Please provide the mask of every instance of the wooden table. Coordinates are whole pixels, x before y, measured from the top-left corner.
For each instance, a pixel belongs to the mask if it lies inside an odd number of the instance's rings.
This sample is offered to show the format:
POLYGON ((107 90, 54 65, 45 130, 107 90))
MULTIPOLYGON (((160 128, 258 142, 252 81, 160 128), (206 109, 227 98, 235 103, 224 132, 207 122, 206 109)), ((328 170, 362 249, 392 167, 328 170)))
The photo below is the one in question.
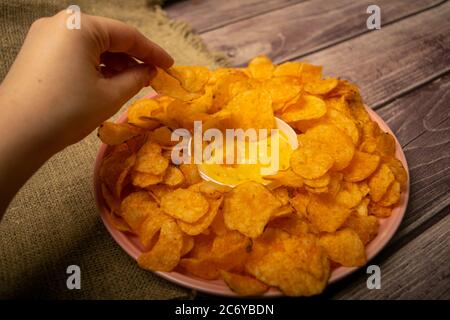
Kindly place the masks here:
POLYGON ((327 0, 323 1, 281 0, 193 0, 173 3, 165 7, 170 17, 186 21, 200 34, 210 49, 224 51, 236 66, 244 65, 257 54, 267 54, 277 63, 292 60, 305 60, 324 66, 324 73, 348 79, 359 85, 365 102, 379 113, 395 133, 404 149, 410 169, 411 194, 408 209, 399 230, 389 244, 371 263, 381 266, 381 290, 368 290, 366 286, 367 275, 364 268, 336 284, 329 286, 323 294, 324 298, 343 299, 450 299, 450 293, 450 119, 450 3, 442 0, 327 0), (367 6, 375 4, 381 8, 381 30, 368 30, 366 26, 367 6))

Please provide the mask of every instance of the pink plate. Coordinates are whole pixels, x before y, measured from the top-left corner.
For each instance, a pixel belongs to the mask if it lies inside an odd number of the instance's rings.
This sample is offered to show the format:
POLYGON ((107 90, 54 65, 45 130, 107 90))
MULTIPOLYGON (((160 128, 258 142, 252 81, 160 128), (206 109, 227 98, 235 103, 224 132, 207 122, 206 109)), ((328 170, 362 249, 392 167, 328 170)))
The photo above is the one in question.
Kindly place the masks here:
MULTIPOLYGON (((396 156, 402 163, 408 174, 407 190, 403 192, 398 205, 394 208, 391 217, 384 219, 379 219, 380 224, 378 236, 370 242, 366 248, 368 261, 381 251, 393 236, 400 224, 406 210, 409 196, 409 171, 405 156, 399 143, 390 129, 387 125, 373 110, 366 106, 366 108, 372 120, 378 123, 382 130, 388 132, 394 136, 396 143, 396 156)), ((117 230, 112 226, 107 218, 107 210, 101 192, 99 180, 99 168, 107 148, 106 144, 102 144, 98 152, 95 163, 94 174, 94 188, 97 207, 104 224, 109 232, 115 240, 129 255, 135 259, 141 254, 143 249, 138 240, 135 236, 117 230)), ((154 272, 158 275, 172 282, 185 287, 216 295, 227 296, 238 296, 234 292, 230 290, 222 280, 205 280, 197 277, 189 276, 176 272, 154 272)), ((354 272, 359 268, 339 267, 333 271, 329 280, 330 284, 335 282, 354 272)), ((271 288, 264 296, 282 296, 283 294, 275 288, 271 288)), ((123 113, 118 122, 125 122, 127 117, 127 113, 123 113)), ((154 95, 149 98, 156 97, 154 95)))

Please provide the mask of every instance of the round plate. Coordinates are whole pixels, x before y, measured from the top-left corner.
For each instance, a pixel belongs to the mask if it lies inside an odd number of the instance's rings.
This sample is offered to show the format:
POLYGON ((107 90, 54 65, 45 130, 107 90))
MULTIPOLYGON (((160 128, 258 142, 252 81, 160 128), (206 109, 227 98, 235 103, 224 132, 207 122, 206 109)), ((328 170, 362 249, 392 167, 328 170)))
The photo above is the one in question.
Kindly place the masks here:
MULTIPOLYGON (((377 122, 382 130, 389 133, 394 136, 396 144, 396 156, 402 163, 408 174, 408 181, 406 190, 402 193, 401 198, 397 206, 393 208, 392 214, 389 218, 379 219, 379 233, 366 247, 367 260, 369 261, 382 250, 395 233, 401 222, 407 206, 409 195, 409 171, 405 156, 401 147, 398 141, 393 133, 384 121, 369 107, 365 106, 366 109, 373 121, 377 122)), ((141 254, 143 249, 136 236, 116 230, 109 222, 107 218, 108 212, 101 194, 101 189, 99 179, 99 168, 107 148, 106 144, 102 144, 98 152, 95 163, 94 174, 94 188, 97 207, 101 217, 107 229, 114 239, 129 255, 135 259, 141 254)), ((176 272, 154 272, 159 276, 179 285, 206 293, 224 296, 238 296, 221 280, 206 280, 196 277, 186 275, 176 272)), ((332 271, 329 284, 334 283, 358 269, 357 267, 338 267, 332 271)), ((281 296, 283 295, 278 289, 272 288, 263 296, 281 296)), ((128 114, 124 113, 117 122, 125 122, 128 114)), ((152 99, 155 95, 149 97, 152 99)))

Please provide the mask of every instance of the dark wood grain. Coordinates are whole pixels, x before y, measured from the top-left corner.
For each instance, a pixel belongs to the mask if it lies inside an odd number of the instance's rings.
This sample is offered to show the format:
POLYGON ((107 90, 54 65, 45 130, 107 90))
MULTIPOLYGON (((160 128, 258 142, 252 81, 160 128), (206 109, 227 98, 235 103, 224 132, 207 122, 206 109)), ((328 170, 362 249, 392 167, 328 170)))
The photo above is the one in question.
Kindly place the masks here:
POLYGON ((364 272, 360 272, 360 276, 354 279, 349 286, 337 293, 334 298, 341 299, 450 299, 450 248, 448 244, 450 237, 450 216, 447 211, 447 216, 432 226, 410 242, 405 245, 401 250, 394 252, 385 260, 379 264, 381 271, 381 288, 378 290, 371 290, 367 289, 366 281, 368 275, 364 272))
POLYGON ((384 104, 424 83, 441 75, 450 70, 450 24, 448 20, 450 13, 450 2, 444 4, 409 18, 385 27, 378 31, 371 32, 305 57, 303 59, 324 66, 324 74, 335 75, 353 81, 359 86, 366 103, 375 109, 384 104))
POLYGON ((252 17, 286 7, 305 0, 268 0, 264 1, 258 0, 229 1, 215 0, 193 0, 191 1, 182 1, 169 5, 164 8, 171 18, 188 22, 196 31, 200 33, 220 27, 228 24, 237 21, 252 17))
POLYGON ((267 54, 277 62, 288 60, 329 46, 363 33, 371 32, 366 28, 366 20, 369 16, 365 11, 370 4, 377 4, 381 7, 382 29, 390 23, 427 9, 442 2, 442 0, 414 0, 410 1, 396 0, 365 0, 361 1, 347 0, 337 0, 335 1, 309 1, 290 6, 283 9, 269 12, 204 33, 202 37, 211 49, 225 51, 236 65, 246 64, 253 56, 260 54, 267 54))

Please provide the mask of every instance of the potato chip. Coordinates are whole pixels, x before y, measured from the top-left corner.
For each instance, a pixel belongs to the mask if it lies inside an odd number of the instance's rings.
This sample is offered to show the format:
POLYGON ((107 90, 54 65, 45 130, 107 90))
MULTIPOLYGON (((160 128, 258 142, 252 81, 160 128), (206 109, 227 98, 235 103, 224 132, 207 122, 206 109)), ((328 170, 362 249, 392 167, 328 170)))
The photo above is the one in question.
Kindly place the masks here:
POLYGON ((356 214, 352 214, 347 220, 344 224, 344 226, 349 228, 356 232, 359 237, 364 245, 367 245, 370 241, 374 239, 378 233, 379 225, 377 218, 373 216, 364 216, 356 214))
POLYGON ((334 163, 332 169, 338 171, 347 167, 350 163, 354 154, 355 148, 349 136, 344 133, 335 126, 333 125, 322 124, 309 129, 305 134, 305 138, 320 142, 322 148, 325 148, 326 152, 332 156, 334 160, 334 163))
POLYGON ((343 174, 344 172, 344 180, 352 182, 356 182, 361 181, 365 179, 371 175, 377 168, 381 158, 377 155, 370 154, 363 152, 359 151, 355 151, 355 154, 348 167, 344 169, 343 174))
POLYGON ((117 184, 120 178, 129 165, 129 160, 132 155, 127 145, 123 144, 113 148, 113 149, 103 160, 100 169, 99 175, 100 179, 113 194, 115 197, 120 198, 120 194, 116 194, 117 188, 117 184))
POLYGON ((322 77, 322 68, 321 66, 313 65, 308 63, 302 62, 302 69, 301 78, 303 83, 313 82, 321 79, 322 77))
POLYGON ((148 193, 144 191, 140 191, 129 194, 122 202, 121 205, 121 212, 123 218, 132 229, 133 231, 137 232, 142 224, 146 219, 153 211, 158 209, 156 202, 152 199, 148 193))
POLYGON ((288 103, 298 96, 301 90, 301 85, 299 80, 291 77, 276 77, 278 78, 273 78, 266 81, 261 84, 261 88, 269 93, 271 97, 272 101, 272 107, 274 111, 276 111, 284 107, 288 103))
POLYGON ((344 206, 331 199, 327 196, 317 195, 311 194, 310 202, 308 203, 307 210, 307 215, 308 219, 312 224, 315 227, 320 231, 327 232, 334 232, 341 227, 351 213, 350 208, 344 206))
POLYGON ((228 186, 215 183, 211 181, 202 181, 202 182, 198 184, 198 188, 199 192, 200 192, 209 198, 216 199, 221 198, 225 193, 230 191, 232 188, 228 186))
POLYGON ((276 77, 282 77, 287 76, 292 77, 301 78, 303 67, 304 64, 300 62, 285 62, 285 63, 275 66, 275 68, 273 72, 273 76, 276 77))
POLYGON ((266 284, 254 278, 249 276, 232 273, 222 270, 220 270, 220 274, 222 278, 225 282, 233 291, 242 296, 254 296, 262 294, 266 292, 270 288, 266 284))
POLYGON ((127 123, 123 123, 103 122, 100 126, 97 134, 101 141, 106 144, 111 146, 118 145, 142 133, 142 130, 139 128, 127 123))
POLYGON ((382 162, 386 164, 394 175, 396 182, 397 180, 400 184, 401 188, 405 188, 407 184, 407 179, 408 179, 406 170, 403 166, 401 161, 393 157, 387 156, 389 157, 384 157, 382 158, 382 162))
POLYGON ((186 181, 187 185, 191 185, 202 182, 203 181, 201 177, 200 176, 197 166, 194 164, 182 164, 178 167, 182 172, 186 181))
POLYGON ((246 271, 259 280, 269 285, 279 287, 287 296, 308 296, 320 293, 325 288, 329 275, 329 263, 324 251, 319 245, 317 240, 314 236, 306 234, 299 237, 295 236, 287 237, 282 240, 278 237, 268 242, 256 240, 254 244, 255 248, 255 254, 251 254, 246 264, 246 271))
POLYGON ((174 220, 168 220, 162 225, 159 238, 157 242, 151 251, 143 253, 138 257, 138 263, 141 268, 147 269, 153 271, 171 271, 176 267, 180 260, 182 245, 183 247, 183 234, 174 220))
POLYGON ((393 136, 386 132, 382 132, 377 138, 377 140, 376 153, 377 153, 383 156, 394 156, 395 154, 395 147, 396 149, 395 143, 396 145, 395 140, 393 136))
POLYGON ((369 214, 374 216, 378 218, 385 218, 389 217, 392 213, 392 209, 389 207, 384 207, 372 201, 371 201, 368 206, 368 210, 369 214))
POLYGON ((153 89, 162 95, 166 95, 170 97, 184 101, 190 101, 195 99, 199 97, 200 95, 196 93, 192 93, 183 88, 179 80, 175 78, 164 70, 156 67, 157 71, 155 76, 150 80, 150 84, 153 89))
POLYGON ((239 128, 244 130, 249 129, 270 129, 275 128, 275 120, 272 108, 272 101, 270 96, 267 92, 259 90, 248 90, 237 95, 227 104, 226 109, 231 112, 231 116, 229 120, 229 128, 239 128), (258 108, 252 107, 253 106, 258 106, 258 108))
POLYGON ((262 233, 265 226, 269 220, 273 211, 282 205, 280 201, 268 190, 263 186, 255 182, 246 182, 237 186, 225 195, 223 209, 224 221, 228 228, 233 230, 237 230, 247 236, 253 238, 258 236, 262 233))
POLYGON ((264 80, 269 79, 271 78, 273 73, 274 67, 271 60, 266 56, 262 55, 261 55, 254 58, 250 61, 248 65, 248 69, 252 77, 258 79, 264 80))
POLYGON ((180 260, 180 267, 189 274, 199 277, 203 279, 210 280, 218 279, 220 275, 219 271, 215 265, 212 261, 207 259, 193 258, 184 258, 180 260))
POLYGON ((160 184, 156 184, 158 185, 151 185, 145 188, 149 191, 150 196, 151 196, 159 205, 162 197, 162 196, 174 190, 173 188, 166 185, 160 184))
POLYGON ((290 234, 291 235, 295 235, 299 236, 300 235, 307 234, 310 230, 307 222, 298 215, 294 213, 292 213, 285 216, 279 217, 270 221, 267 227, 280 229, 290 234))
POLYGON ((204 215, 208 212, 210 206, 207 200, 199 193, 191 191, 187 189, 179 188, 165 195, 161 198, 161 202, 160 206, 167 214, 175 218, 183 221, 189 223, 193 223, 197 221, 204 215))
POLYGON ((315 96, 309 95, 302 95, 300 99, 295 103, 286 108, 282 113, 281 118, 287 122, 295 122, 301 120, 305 120, 316 119, 324 116, 327 110, 325 102, 321 99, 315 96))
POLYGON ((131 228, 130 228, 122 218, 114 214, 113 212, 109 211, 108 211, 106 215, 106 217, 107 221, 111 224, 113 228, 122 232, 132 232, 131 228))
POLYGON ((169 166, 164 175, 163 179, 163 183, 169 186, 174 187, 180 186, 180 185, 184 183, 185 179, 183 174, 180 169, 174 166, 169 166))
POLYGON ((389 167, 382 163, 379 167, 369 179, 368 186, 369 184, 371 199, 376 202, 381 200, 381 199, 388 189, 390 185, 394 182, 395 178, 389 167))
POLYGON ((168 75, 169 74, 179 81, 184 89, 189 92, 198 93, 202 92, 205 86, 209 79, 210 75, 210 71, 206 67, 200 66, 173 66, 167 70, 168 75))
POLYGON ((306 218, 307 214, 307 207, 309 203, 310 199, 309 195, 305 193, 299 192, 294 196, 294 197, 290 199, 290 203, 293 207, 298 215, 302 218, 306 218))
POLYGON ((141 188, 145 188, 151 186, 151 185, 155 185, 163 181, 163 175, 157 175, 135 171, 131 173, 131 176, 133 185, 141 188))
POLYGON ((286 169, 288 170, 278 171, 276 174, 272 175, 264 176, 264 179, 273 181, 286 186, 299 188, 303 186, 303 178, 295 173, 290 169, 286 169))
POLYGON ((210 254, 208 258, 214 262, 218 269, 221 269, 229 271, 243 271, 244 263, 247 259, 252 249, 252 241, 238 231, 230 231, 224 234, 216 236, 214 239, 210 254))
POLYGON ((334 89, 337 85, 339 81, 335 78, 328 78, 324 79, 321 79, 305 83, 304 90, 309 93, 315 95, 322 95, 327 93, 334 89))
POLYGON ((338 204, 348 208, 353 208, 357 206, 361 201, 363 197, 364 196, 360 190, 359 186, 355 183, 347 182, 343 182, 339 191, 337 194, 335 199, 338 204))
POLYGON ((141 244, 145 247, 149 249, 155 244, 156 236, 161 229, 164 223, 168 221, 174 221, 173 219, 164 213, 161 209, 157 207, 151 211, 149 211, 147 216, 143 223, 140 226, 136 233, 138 234, 141 244))
POLYGON ((287 188, 283 186, 278 188, 277 188, 272 191, 272 194, 281 202, 282 206, 289 204, 290 197, 289 196, 289 192, 287 188))
POLYGON ((163 110, 158 102, 154 99, 140 99, 135 102, 128 108, 127 113, 127 118, 128 123, 138 127, 151 130, 156 128, 160 125, 159 121, 150 118, 154 112, 163 110))
POLYGON ((314 141, 315 140, 310 140, 300 144, 298 148, 291 154, 290 164, 294 173, 295 173, 306 179, 313 179, 318 178, 326 174, 329 169, 334 166, 334 160, 332 156, 328 153, 323 150, 319 145, 319 143, 314 141))
POLYGON ((194 245, 194 239, 193 237, 186 234, 183 234, 183 244, 181 250, 181 254, 180 254, 182 257, 186 255, 193 249, 194 245))
POLYGON ((243 72, 238 70, 228 69, 219 69, 215 71, 210 79, 210 82, 212 79, 214 87, 213 104, 210 109, 210 112, 216 112, 220 110, 226 106, 238 92, 232 88, 243 87, 247 89, 251 89, 251 85, 248 85, 248 76, 243 72))
POLYGON ((361 240, 356 232, 348 228, 346 228, 331 234, 325 234, 320 237, 320 244, 325 250, 331 260, 345 266, 350 267, 363 266, 366 262, 366 256, 363 242, 361 240))
POLYGON ((215 217, 210 226, 212 231, 217 235, 223 235, 228 232, 230 231, 225 224, 222 211, 219 211, 217 215, 215 217))
POLYGON ((330 183, 331 179, 331 175, 327 173, 324 174, 324 175, 314 179, 304 179, 304 184, 310 187, 316 188, 325 187, 330 183))
POLYGON ((389 187, 386 192, 383 196, 378 203, 379 205, 387 207, 387 206, 391 206, 397 204, 400 198, 400 184, 398 181, 394 181, 389 187))
POLYGON ((170 147, 175 145, 179 142, 177 141, 172 141, 171 139, 172 131, 167 127, 165 126, 157 128, 149 133, 149 139, 150 139, 158 144, 158 145, 163 146, 170 147))
POLYGON ((193 223, 188 223, 181 220, 177 221, 180 228, 186 234, 194 236, 200 234, 208 228, 211 224, 217 214, 222 203, 223 198, 213 200, 209 200, 209 208, 208 212, 195 222, 193 223))
POLYGON ((294 212, 294 210, 290 204, 285 204, 274 211, 271 216, 270 220, 276 219, 277 218, 286 216, 294 212))

